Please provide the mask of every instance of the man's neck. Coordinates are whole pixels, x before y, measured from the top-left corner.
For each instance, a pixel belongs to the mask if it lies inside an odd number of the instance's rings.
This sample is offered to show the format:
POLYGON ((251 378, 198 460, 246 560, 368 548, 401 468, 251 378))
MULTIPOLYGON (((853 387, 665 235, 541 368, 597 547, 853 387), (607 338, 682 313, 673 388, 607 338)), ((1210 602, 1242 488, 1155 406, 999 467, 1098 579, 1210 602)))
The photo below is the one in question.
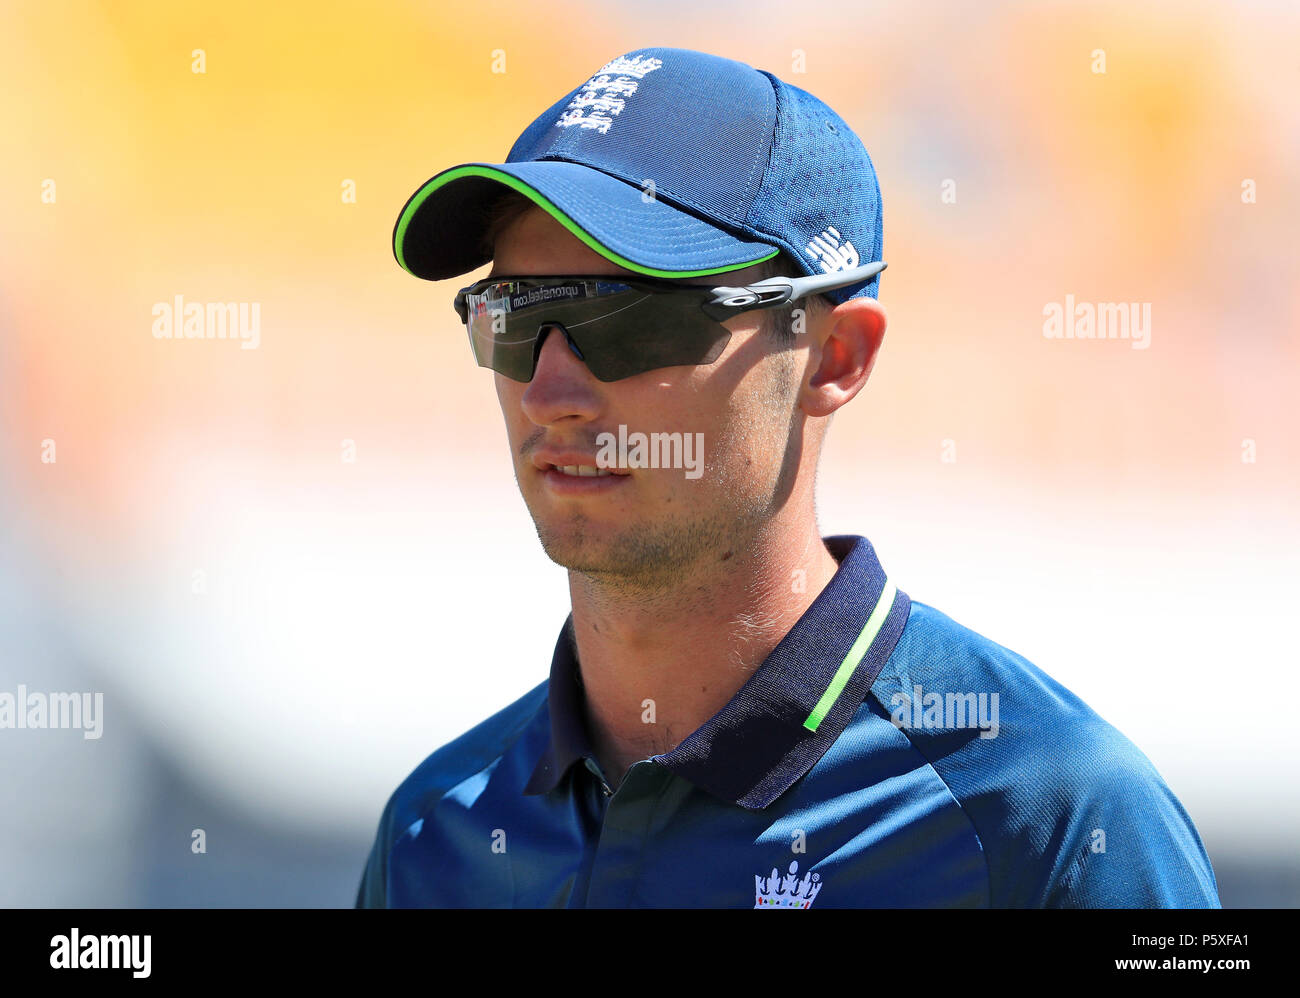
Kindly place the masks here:
POLYGON ((589 577, 569 573, 575 638, 585 694, 586 719, 595 754, 611 785, 616 786, 633 762, 670 751, 723 707, 803 615, 840 567, 823 543, 813 522, 800 535, 766 539, 745 550, 720 550, 697 562, 668 597, 660 590, 649 600, 622 584, 615 590, 589 577))

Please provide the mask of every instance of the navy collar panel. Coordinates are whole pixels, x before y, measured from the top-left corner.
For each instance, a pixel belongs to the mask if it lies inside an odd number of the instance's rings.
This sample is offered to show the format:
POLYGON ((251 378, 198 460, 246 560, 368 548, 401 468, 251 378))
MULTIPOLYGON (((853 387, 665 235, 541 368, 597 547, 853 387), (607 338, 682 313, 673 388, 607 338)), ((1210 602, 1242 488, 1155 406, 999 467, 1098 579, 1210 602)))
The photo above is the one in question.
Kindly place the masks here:
MULTIPOLYGON (((757 670, 720 711, 668 753, 652 757, 654 761, 716 797, 751 810, 766 808, 812 768, 849 724, 901 636, 910 608, 910 599, 890 583, 865 537, 841 535, 823 539, 840 567, 825 588, 757 670)), ((523 792, 534 794, 554 791, 572 764, 592 752, 585 722, 582 690, 571 614, 562 630, 553 655, 547 698, 552 737, 523 792)))
POLYGON ((548 686, 547 702, 550 730, 550 739, 524 790, 524 794, 539 794, 554 791, 571 765, 591 752, 590 739, 584 718, 584 698, 577 658, 572 612, 562 628, 553 653, 548 686))

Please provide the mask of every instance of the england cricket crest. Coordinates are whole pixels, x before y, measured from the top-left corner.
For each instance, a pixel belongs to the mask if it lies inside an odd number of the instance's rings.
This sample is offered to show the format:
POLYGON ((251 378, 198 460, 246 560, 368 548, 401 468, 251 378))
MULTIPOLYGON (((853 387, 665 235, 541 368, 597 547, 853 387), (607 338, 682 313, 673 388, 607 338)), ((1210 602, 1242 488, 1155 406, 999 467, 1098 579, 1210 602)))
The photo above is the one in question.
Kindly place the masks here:
POLYGON ((579 126, 584 129, 595 129, 601 134, 606 134, 617 116, 624 110, 628 100, 637 90, 639 80, 662 66, 662 60, 652 57, 635 56, 631 58, 621 56, 606 64, 579 90, 555 124, 560 127, 579 126))
POLYGON ((792 861, 785 876, 779 875, 777 869, 773 868, 769 877, 755 876, 755 908, 774 908, 805 909, 810 907, 822 888, 819 874, 807 872, 801 881, 797 876, 798 861, 792 861))

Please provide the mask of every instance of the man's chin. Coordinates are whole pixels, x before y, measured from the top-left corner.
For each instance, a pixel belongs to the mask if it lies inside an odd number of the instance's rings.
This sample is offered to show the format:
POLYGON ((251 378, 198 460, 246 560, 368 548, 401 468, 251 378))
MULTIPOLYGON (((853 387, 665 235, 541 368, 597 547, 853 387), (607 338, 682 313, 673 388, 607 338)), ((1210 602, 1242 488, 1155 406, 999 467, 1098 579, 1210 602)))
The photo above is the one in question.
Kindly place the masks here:
POLYGON ((726 546, 726 540, 709 534, 703 523, 645 525, 596 523, 584 518, 579 522, 569 521, 561 524, 535 520, 544 551, 553 562, 573 572, 601 579, 612 584, 657 588, 679 585, 683 576, 703 553, 718 545, 726 546))
POLYGON ((631 524, 618 525, 597 521, 580 514, 566 517, 533 517, 539 539, 548 558, 558 565, 571 571, 585 574, 614 576, 640 573, 652 567, 662 554, 647 545, 650 533, 631 524))
POLYGON ((585 572, 602 572, 619 571, 622 566, 615 549, 619 546, 609 538, 598 537, 590 527, 577 528, 570 526, 559 528, 537 524, 538 535, 546 555, 556 564, 572 571, 585 572))

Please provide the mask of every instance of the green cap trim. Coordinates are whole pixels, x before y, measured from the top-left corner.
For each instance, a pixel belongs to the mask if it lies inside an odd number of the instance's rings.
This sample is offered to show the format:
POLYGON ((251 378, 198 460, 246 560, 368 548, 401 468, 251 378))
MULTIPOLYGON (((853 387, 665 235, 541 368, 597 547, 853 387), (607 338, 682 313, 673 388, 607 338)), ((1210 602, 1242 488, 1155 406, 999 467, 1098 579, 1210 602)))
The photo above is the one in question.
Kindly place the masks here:
POLYGON ((398 221, 394 237, 394 251, 399 264, 408 272, 413 273, 405 260, 403 250, 407 229, 416 212, 433 193, 448 183, 467 176, 479 176, 495 180, 522 194, 546 211, 576 237, 600 255, 626 269, 649 276, 665 278, 681 278, 711 275, 745 268, 774 257, 779 253, 779 248, 756 260, 704 270, 670 271, 651 268, 634 262, 604 246, 542 194, 513 176, 495 168, 476 165, 469 165, 451 169, 430 180, 411 198, 398 221))
POLYGON ((806 729, 815 732, 842 692, 850 677, 873 643, 893 606, 897 590, 892 580, 887 579, 881 595, 861 632, 841 663, 826 690, 803 725, 806 729))

